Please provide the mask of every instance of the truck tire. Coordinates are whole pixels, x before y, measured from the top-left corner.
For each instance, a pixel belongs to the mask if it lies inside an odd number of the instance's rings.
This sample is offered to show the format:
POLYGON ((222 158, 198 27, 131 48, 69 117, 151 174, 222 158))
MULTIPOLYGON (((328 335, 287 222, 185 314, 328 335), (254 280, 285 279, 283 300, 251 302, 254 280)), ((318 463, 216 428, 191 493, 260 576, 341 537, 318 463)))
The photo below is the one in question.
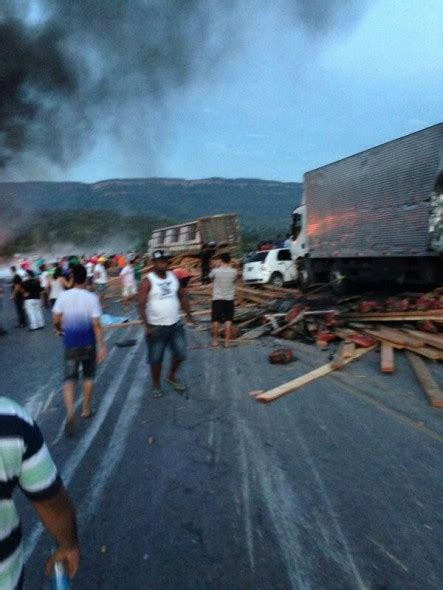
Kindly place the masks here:
POLYGON ((284 284, 284 282, 282 274, 278 272, 274 272, 271 276, 270 280, 270 284, 274 286, 275 287, 282 287, 284 284))

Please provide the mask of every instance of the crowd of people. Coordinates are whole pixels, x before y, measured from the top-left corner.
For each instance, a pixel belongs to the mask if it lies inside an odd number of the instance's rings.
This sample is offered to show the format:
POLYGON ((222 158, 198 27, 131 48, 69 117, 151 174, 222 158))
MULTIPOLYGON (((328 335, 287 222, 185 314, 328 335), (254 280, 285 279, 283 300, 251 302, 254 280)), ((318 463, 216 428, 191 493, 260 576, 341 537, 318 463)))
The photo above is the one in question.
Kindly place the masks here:
MULTIPOLYGON (((106 307, 105 297, 108 286, 108 270, 113 267, 120 276, 123 300, 128 304, 135 299, 141 279, 144 262, 141 256, 137 254, 124 255, 118 254, 112 256, 96 255, 90 257, 82 256, 74 256, 64 257, 52 262, 46 262, 43 258, 25 259, 10 267, 11 279, 11 296, 16 308, 18 328, 27 328, 32 331, 41 329, 45 327, 43 308, 52 309, 60 295, 73 286, 73 269, 75 265, 82 264, 87 272, 87 285, 88 289, 95 291, 99 297, 102 307, 106 307)), ((0 333, 6 333, 5 329, 0 329, 0 333)), ((3 288, 0 295, 6 295, 3 288)))
MULTIPOLYGON (((194 323, 186 287, 192 275, 184 269, 169 270, 170 257, 164 250, 156 250, 151 255, 149 272, 143 272, 144 267, 139 256, 91 257, 72 257, 48 264, 41 258, 31 263, 28 259, 11 268, 11 293, 17 312, 18 326, 39 331, 45 324, 42 306, 51 309, 54 332, 63 337, 64 357, 64 376, 63 395, 66 412, 65 435, 72 438, 76 432, 75 399, 81 368, 83 384, 81 419, 89 420, 94 414, 93 391, 97 363, 105 361, 107 354, 101 319, 104 299, 108 284, 108 270, 113 266, 121 282, 123 301, 125 306, 138 297, 138 310, 144 329, 152 381, 152 397, 163 397, 162 369, 165 352, 170 349, 171 363, 165 382, 180 394, 187 388, 178 371, 186 358, 186 337, 182 316, 190 323, 194 323)), ((80 555, 75 509, 65 489, 38 427, 22 406, 7 398, 0 398, 0 479, 2 538, 0 545, 0 588, 23 589, 24 580, 23 557, 20 524, 13 497, 13 490, 18 485, 31 502, 44 526, 57 542, 57 549, 46 565, 47 574, 53 573, 56 564, 63 564, 67 575, 74 578, 79 567, 80 555)), ((230 347, 237 273, 229 254, 224 253, 214 258, 216 249, 212 248, 210 256, 201 256, 202 284, 213 283, 211 314, 213 347, 219 347, 220 328, 224 323, 224 346, 230 347)))

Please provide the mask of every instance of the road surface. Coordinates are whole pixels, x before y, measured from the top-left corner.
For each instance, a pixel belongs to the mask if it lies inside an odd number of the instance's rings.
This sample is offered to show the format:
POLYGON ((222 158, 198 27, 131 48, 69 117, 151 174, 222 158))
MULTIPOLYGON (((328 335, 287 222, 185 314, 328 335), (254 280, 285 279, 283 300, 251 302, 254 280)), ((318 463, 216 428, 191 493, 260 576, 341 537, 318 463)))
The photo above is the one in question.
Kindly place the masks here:
MULTIPOLYGON (((373 352, 357 362, 265 407, 247 395, 252 389, 273 387, 328 361, 328 354, 305 344, 289 343, 298 359, 290 366, 274 366, 267 363, 267 355, 282 342, 267 339, 229 350, 207 348, 208 332, 188 329, 189 359, 182 374, 188 386, 188 396, 181 396, 169 389, 163 399, 151 399, 147 374, 146 353, 140 328, 108 331, 109 358, 98 374, 95 400, 98 411, 93 420, 81 424, 75 441, 63 438, 63 421, 61 343, 49 328, 33 333, 13 328, 15 317, 8 301, 3 315, 10 334, 0 338, 1 395, 8 395, 26 406, 39 424, 78 510, 83 559, 75 587, 82 590, 175 589, 399 589, 439 590, 443 587, 442 562, 442 473, 443 411, 429 408, 405 358, 398 353, 396 374, 380 375, 378 354, 373 352), (130 336, 138 340, 134 347, 118 348, 114 343, 130 336)), ((26 501, 17 493, 26 541, 28 589, 44 588, 43 564, 52 546, 26 501)), ((432 366, 435 376, 442 382, 443 366, 432 366)))

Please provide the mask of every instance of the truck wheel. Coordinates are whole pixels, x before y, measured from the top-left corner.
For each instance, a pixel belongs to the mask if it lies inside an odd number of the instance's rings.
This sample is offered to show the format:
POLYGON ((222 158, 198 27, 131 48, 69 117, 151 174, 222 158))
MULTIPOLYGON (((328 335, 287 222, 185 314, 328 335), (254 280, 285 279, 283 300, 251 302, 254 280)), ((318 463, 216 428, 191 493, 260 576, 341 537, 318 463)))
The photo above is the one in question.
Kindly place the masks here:
POLYGON ((278 272, 274 272, 271 277, 270 280, 270 284, 276 287, 282 287, 284 284, 283 276, 278 272))
POLYGON ((341 270, 339 265, 334 264, 331 268, 329 272, 329 283, 330 281, 332 291, 337 295, 341 295, 345 294, 349 286, 348 280, 344 274, 341 270))

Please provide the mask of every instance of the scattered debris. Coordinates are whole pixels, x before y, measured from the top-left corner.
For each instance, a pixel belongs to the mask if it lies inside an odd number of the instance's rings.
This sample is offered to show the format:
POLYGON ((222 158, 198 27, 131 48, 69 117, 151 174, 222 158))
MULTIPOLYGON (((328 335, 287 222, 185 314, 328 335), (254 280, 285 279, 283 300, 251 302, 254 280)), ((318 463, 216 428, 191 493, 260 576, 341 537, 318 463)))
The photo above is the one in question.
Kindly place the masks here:
MULTIPOLYGON (((443 407, 436 392, 441 391, 428 371, 425 360, 443 361, 443 288, 436 289, 430 293, 406 293, 389 297, 357 295, 342 297, 332 295, 327 284, 316 286, 306 294, 298 290, 269 285, 257 286, 238 284, 236 288, 236 309, 232 333, 233 345, 249 343, 264 336, 270 336, 312 344, 323 350, 336 349, 330 356, 331 362, 268 392, 257 391, 250 394, 258 401, 268 402, 294 391, 312 380, 342 368, 351 361, 380 346, 380 372, 393 373, 396 369, 396 351, 404 350, 415 371, 419 371, 423 389, 433 407, 443 407), (429 375, 422 377, 427 370, 429 375)), ((198 256, 186 254, 173 258, 170 267, 186 269, 191 276, 187 289, 194 313, 203 325, 199 329, 206 329, 204 323, 210 321, 210 306, 212 294, 212 285, 200 285, 200 260, 198 256)), ((106 329, 140 325, 141 321, 118 318, 106 322, 106 329)), ((277 350, 269 356, 272 363, 287 363, 291 351, 277 350)), ((240 260, 233 263, 240 268, 240 260)))
POLYGON ((279 349, 272 352, 269 356, 269 360, 271 364, 287 364, 295 360, 293 352, 289 349, 279 349))

